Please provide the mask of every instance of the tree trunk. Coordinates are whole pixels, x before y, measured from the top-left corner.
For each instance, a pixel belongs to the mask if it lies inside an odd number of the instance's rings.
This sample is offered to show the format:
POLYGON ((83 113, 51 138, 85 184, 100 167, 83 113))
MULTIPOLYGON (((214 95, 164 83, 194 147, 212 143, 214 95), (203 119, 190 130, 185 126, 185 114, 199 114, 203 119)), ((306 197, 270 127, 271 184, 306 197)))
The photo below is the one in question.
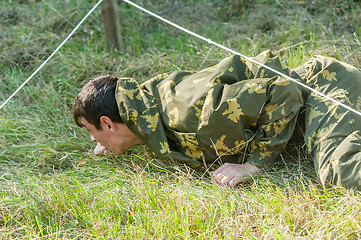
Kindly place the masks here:
POLYGON ((122 37, 120 29, 120 24, 117 10, 117 6, 115 0, 104 0, 102 3, 102 15, 105 34, 106 41, 109 51, 116 49, 120 51, 122 48, 122 37))

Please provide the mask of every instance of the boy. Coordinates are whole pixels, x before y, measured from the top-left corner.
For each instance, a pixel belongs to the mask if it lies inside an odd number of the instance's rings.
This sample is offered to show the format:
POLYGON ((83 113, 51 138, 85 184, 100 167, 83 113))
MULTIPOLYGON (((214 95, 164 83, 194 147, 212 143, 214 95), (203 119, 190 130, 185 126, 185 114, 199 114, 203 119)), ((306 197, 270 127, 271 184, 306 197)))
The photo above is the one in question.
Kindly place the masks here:
MULTIPOLYGON (((237 55, 222 60, 219 64, 195 73, 183 71, 160 75, 140 85, 133 79, 120 79, 110 76, 104 76, 91 81, 81 90, 74 102, 74 119, 79 126, 85 126, 91 134, 92 141, 97 141, 96 154, 107 150, 120 154, 136 144, 145 144, 157 157, 174 159, 183 162, 196 169, 208 168, 212 169, 216 168, 212 175, 216 182, 233 186, 252 176, 256 176, 269 167, 286 146, 293 133, 300 108, 306 105, 306 129, 305 138, 309 151, 313 154, 316 169, 323 184, 341 184, 345 186, 360 188, 361 184, 358 162, 360 158, 354 151, 359 145, 354 143, 359 140, 354 129, 360 129, 360 119, 335 105, 323 101, 316 95, 305 90, 297 84, 281 77, 266 69, 241 59, 237 55), (348 148, 346 155, 340 150, 336 151, 338 144, 348 138, 344 145, 348 148), (342 166, 342 157, 347 164, 342 166), (335 151, 340 152, 333 156, 335 151), (336 155, 338 160, 333 159, 336 155)), ((348 94, 353 89, 361 89, 361 77, 359 72, 350 66, 325 57, 314 58, 294 71, 283 69, 278 59, 268 50, 256 56, 255 60, 291 76, 295 79, 306 83, 326 94, 330 94, 355 107, 359 100, 356 94, 348 94), (339 77, 347 80, 340 85, 352 83, 351 88, 337 90, 339 77)))

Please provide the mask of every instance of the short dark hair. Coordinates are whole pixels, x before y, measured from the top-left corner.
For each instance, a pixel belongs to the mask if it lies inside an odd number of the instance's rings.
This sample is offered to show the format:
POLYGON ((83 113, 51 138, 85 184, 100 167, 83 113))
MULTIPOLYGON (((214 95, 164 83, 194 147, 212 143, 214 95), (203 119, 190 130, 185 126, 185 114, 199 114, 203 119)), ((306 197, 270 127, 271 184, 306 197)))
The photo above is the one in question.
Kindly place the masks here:
POLYGON ((74 101, 73 110, 73 116, 75 121, 78 126, 83 127, 83 125, 81 122, 81 118, 85 118, 88 122, 95 126, 97 130, 101 130, 100 117, 105 116, 109 117, 113 121, 119 123, 123 123, 120 117, 118 108, 117 103, 115 97, 115 92, 118 78, 109 75, 107 76, 103 76, 90 80, 81 90, 78 94, 74 101))

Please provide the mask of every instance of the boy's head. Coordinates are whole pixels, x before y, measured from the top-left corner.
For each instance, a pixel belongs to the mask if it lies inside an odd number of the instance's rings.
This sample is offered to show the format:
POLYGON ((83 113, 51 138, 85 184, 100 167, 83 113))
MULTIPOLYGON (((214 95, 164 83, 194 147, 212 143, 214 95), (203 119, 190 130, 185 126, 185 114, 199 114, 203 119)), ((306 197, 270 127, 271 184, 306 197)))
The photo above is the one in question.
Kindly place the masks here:
POLYGON ((102 116, 106 116, 110 118, 113 122, 119 123, 123 123, 119 115, 119 112, 115 97, 116 86, 118 78, 111 76, 103 76, 90 80, 80 91, 75 99, 73 109, 73 116, 75 121, 78 126, 82 127, 84 126, 81 121, 82 118, 86 119, 90 124, 94 125, 97 130, 101 130, 100 117, 102 116))
POLYGON ((121 154, 131 147, 138 144, 142 144, 142 141, 133 133, 129 129, 120 118, 117 103, 115 97, 115 92, 118 78, 110 76, 103 76, 89 81, 81 90, 75 99, 74 103, 73 112, 74 119, 77 125, 81 127, 85 127, 89 132, 91 136, 91 141, 95 141, 99 143, 108 150, 117 154, 121 154))

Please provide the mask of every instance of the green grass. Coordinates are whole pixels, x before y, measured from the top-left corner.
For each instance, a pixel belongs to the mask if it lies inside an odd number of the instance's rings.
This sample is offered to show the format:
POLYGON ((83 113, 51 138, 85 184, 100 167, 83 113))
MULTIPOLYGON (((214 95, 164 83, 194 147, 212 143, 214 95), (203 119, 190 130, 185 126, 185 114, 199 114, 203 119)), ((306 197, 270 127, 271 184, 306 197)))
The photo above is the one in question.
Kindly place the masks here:
MULTIPOLYGON (((97 157, 92 154, 93 146, 86 131, 75 126, 71 114, 72 102, 80 87, 90 78, 104 74, 132 77, 141 82, 160 73, 182 69, 198 70, 216 63, 230 54, 196 39, 139 12, 133 8, 118 2, 125 48, 120 52, 107 50, 103 33, 100 10, 94 12, 81 28, 49 63, 0 112, 0 239, 273 239, 357 239, 361 237, 360 192, 345 188, 323 189, 319 184, 311 162, 302 146, 286 151, 276 166, 257 178, 234 189, 215 185, 209 176, 194 172, 185 166, 152 158, 145 147, 137 147, 120 156, 97 157)), ((361 68, 361 7, 359 1, 271 1, 265 0, 181 1, 137 1, 135 2, 189 29, 246 55, 253 56, 269 48, 280 57, 283 64, 291 68, 298 66, 315 54, 323 54, 343 60, 361 68)), ((24 1, 0 1, 0 98, 1 104, 45 60, 97 1, 91 0, 67 1, 43 0, 34 4, 24 1)))

